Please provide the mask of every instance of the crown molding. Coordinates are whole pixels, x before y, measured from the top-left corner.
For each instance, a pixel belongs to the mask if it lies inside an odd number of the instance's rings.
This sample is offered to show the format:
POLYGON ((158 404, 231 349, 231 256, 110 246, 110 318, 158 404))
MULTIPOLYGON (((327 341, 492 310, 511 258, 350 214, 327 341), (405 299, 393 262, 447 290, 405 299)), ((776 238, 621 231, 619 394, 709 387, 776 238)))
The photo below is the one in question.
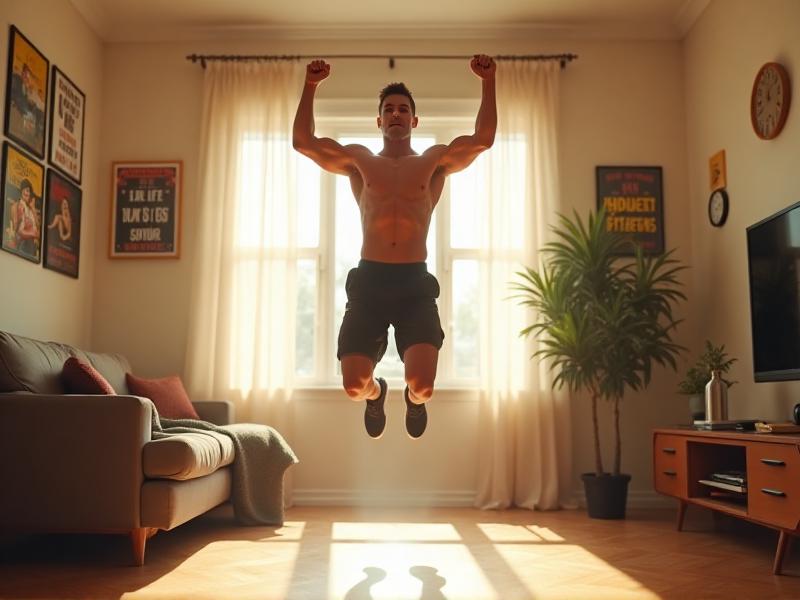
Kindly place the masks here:
POLYGON ((685 0, 685 2, 676 14, 674 20, 675 25, 680 33, 682 38, 686 36, 704 11, 709 6, 711 0, 685 0))
MULTIPOLYGON (((453 25, 421 24, 405 24, 389 27, 384 24, 255 25, 251 24, 204 27, 160 27, 149 22, 146 27, 133 24, 110 27, 102 15, 83 15, 104 42, 119 43, 193 41, 261 41, 269 40, 316 41, 326 40, 335 41, 418 41, 422 40, 441 41, 462 40, 472 42, 476 40, 491 41, 523 40, 530 41, 555 40, 605 40, 638 41, 649 40, 664 41, 681 39, 683 35, 676 24, 628 21, 569 23, 472 24, 453 25)), ((82 0, 72 0, 76 7, 82 6, 82 0)), ((709 0, 689 0, 702 3, 709 0)))

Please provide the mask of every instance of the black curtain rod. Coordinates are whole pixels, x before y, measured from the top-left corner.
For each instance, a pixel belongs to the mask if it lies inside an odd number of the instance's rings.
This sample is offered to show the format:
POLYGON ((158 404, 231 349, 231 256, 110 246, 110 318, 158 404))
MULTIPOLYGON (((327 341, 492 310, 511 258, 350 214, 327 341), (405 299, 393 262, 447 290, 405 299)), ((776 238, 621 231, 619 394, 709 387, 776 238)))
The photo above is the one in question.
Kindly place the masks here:
MULTIPOLYGON (((395 68, 395 59, 425 59, 448 60, 452 59, 465 60, 473 58, 473 56, 447 55, 381 55, 359 54, 319 55, 205 55, 192 54, 185 57, 194 63, 199 62, 204 69, 208 61, 237 62, 283 60, 316 59, 323 57, 331 59, 388 59, 390 68, 395 68)), ((564 54, 522 55, 500 55, 492 57, 498 61, 546 61, 555 60, 559 61, 562 69, 571 61, 577 59, 578 55, 570 53, 564 54)))

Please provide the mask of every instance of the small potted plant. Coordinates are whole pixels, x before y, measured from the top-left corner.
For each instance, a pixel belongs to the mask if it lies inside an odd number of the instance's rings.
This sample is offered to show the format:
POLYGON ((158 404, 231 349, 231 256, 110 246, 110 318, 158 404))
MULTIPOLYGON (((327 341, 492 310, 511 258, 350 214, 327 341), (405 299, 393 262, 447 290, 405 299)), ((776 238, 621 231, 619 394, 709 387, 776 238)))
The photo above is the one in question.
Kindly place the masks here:
MULTIPOLYGON (((705 420, 705 386, 711 378, 711 370, 718 370, 726 374, 737 359, 728 357, 724 345, 715 346, 710 340, 706 340, 704 350, 694 365, 688 369, 684 378, 678 385, 678 392, 689 397, 689 404, 692 421, 699 421, 705 420)), ((737 382, 728 380, 723 377, 723 381, 730 387, 737 382)))

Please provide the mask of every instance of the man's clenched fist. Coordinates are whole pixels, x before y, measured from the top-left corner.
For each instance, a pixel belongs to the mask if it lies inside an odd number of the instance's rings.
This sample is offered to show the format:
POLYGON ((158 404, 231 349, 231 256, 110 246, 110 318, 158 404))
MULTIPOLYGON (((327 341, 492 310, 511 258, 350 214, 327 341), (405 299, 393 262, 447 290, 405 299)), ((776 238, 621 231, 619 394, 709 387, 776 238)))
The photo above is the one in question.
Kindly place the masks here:
POLYGON ((470 63, 470 67, 475 74, 482 79, 486 79, 494 76, 496 69, 496 64, 493 58, 487 55, 480 54, 474 56, 470 63))
POLYGON ((306 82, 317 84, 329 76, 330 72, 330 65, 323 60, 314 60, 307 65, 306 76, 306 82))

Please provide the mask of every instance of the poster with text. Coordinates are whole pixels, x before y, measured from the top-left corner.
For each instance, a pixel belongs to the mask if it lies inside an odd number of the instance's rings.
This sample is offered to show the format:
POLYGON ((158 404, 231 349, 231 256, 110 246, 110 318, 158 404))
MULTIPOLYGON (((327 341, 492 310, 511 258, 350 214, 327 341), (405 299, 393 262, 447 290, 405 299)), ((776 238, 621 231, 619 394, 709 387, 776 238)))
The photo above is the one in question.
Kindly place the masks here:
POLYGON ((41 234, 43 186, 44 182, 44 167, 29 156, 8 142, 4 142, 2 160, 2 249, 15 254, 38 264, 41 257, 41 234))
MULTIPOLYGON (((597 209, 606 208, 606 230, 622 234, 633 243, 639 245, 646 255, 662 254, 664 250, 662 167, 616 166, 598 166, 596 170, 597 198, 597 209)), ((634 255, 634 250, 632 245, 626 255, 634 255)))
POLYGON ((47 169, 46 200, 43 264, 44 267, 78 279, 79 265, 81 208, 81 190, 66 178, 52 169, 47 169))
POLYGON ((113 162, 112 167, 112 204, 110 226, 110 249, 109 254, 111 258, 179 258, 182 182, 182 161, 161 161, 156 162, 113 162))
POLYGON ((15 26, 11 25, 9 39, 4 129, 5 135, 39 158, 44 158, 46 107, 49 66, 49 61, 15 26))
POLYGON ((77 86, 56 67, 53 67, 49 146, 48 161, 56 168, 79 184, 81 183, 85 104, 85 96, 77 86))

